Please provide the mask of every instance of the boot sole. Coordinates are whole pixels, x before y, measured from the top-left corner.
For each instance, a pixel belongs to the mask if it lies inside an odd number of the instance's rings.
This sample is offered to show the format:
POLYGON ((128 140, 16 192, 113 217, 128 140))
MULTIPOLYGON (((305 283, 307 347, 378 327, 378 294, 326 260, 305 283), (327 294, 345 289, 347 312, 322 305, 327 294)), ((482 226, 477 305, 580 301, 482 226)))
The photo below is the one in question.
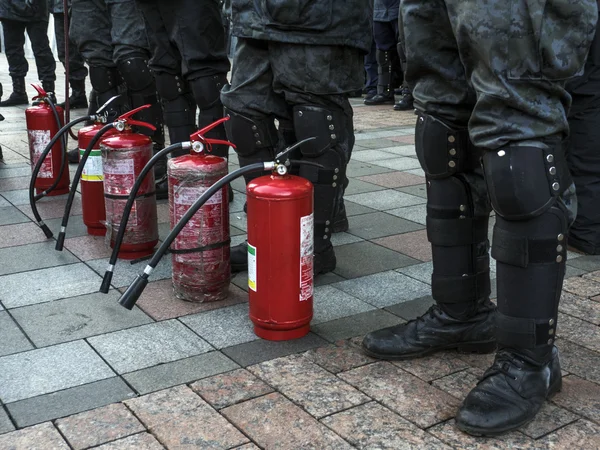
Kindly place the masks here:
POLYGON ((367 355, 378 359, 387 360, 407 360, 427 356, 440 351, 456 349, 460 353, 470 353, 485 354, 494 352, 498 347, 495 339, 493 340, 451 344, 444 346, 432 348, 408 354, 397 355, 383 354, 379 354, 366 349, 363 345, 363 350, 367 355))
MULTIPOLYGON (((532 417, 528 418, 518 424, 516 424, 500 429, 483 429, 476 427, 471 427, 457 422, 456 425, 458 429, 470 435, 477 437, 492 437, 501 435, 511 431, 513 431, 526 425, 533 421, 537 415, 537 413, 532 417)), ((549 389, 546 400, 549 400, 562 390, 562 375, 549 389)))

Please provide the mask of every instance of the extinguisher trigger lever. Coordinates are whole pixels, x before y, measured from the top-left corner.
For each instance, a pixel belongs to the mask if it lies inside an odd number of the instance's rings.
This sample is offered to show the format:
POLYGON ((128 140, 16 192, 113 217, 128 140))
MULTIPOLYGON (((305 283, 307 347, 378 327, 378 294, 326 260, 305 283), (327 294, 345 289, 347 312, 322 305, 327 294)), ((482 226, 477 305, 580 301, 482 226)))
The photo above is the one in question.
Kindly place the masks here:
POLYGON ((35 84, 31 84, 32 87, 37 91, 38 95, 34 97, 33 98, 32 100, 42 99, 47 97, 48 95, 46 91, 40 86, 35 84))
POLYGON ((154 125, 144 122, 131 119, 131 116, 143 110, 151 107, 150 103, 134 109, 127 112, 118 117, 114 123, 115 128, 119 131, 123 131, 126 125, 133 126, 138 126, 148 128, 155 132, 156 128, 154 125))
POLYGON ((310 141, 317 139, 316 135, 313 137, 309 137, 300 141, 299 141, 288 147, 279 153, 275 156, 275 161, 279 160, 284 156, 297 148, 303 144, 310 141))
POLYGON ((220 119, 193 133, 192 136, 202 136, 219 125, 226 121, 231 117, 227 116, 220 119))

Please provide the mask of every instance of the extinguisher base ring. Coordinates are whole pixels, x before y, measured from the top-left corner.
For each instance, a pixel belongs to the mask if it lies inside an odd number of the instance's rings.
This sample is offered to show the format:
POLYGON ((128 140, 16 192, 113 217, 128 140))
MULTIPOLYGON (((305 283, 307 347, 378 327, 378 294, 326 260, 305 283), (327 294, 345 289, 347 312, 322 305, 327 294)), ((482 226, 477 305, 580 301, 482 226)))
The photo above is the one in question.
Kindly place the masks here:
POLYGON ((310 323, 294 329, 288 330, 276 330, 264 328, 254 324, 254 331, 257 336, 263 339, 273 341, 283 341, 297 339, 302 337, 308 334, 310 330, 310 323))

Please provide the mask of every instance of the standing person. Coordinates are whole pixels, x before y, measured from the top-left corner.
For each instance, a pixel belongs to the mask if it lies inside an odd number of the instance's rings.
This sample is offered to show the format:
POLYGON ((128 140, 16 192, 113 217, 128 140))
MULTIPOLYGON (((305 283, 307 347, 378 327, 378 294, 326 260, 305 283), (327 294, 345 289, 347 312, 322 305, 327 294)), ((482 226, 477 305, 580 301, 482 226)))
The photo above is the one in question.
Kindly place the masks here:
POLYGON ((369 333, 362 344, 367 354, 383 359, 409 359, 452 348, 474 352, 491 352, 498 346, 495 361, 464 401, 456 417, 457 428, 474 435, 496 435, 516 429, 534 418, 547 398, 561 389, 561 370, 555 341, 558 309, 567 255, 567 235, 576 207, 574 188, 565 160, 562 142, 568 134, 567 112, 571 101, 563 82, 578 74, 585 62, 597 21, 597 0, 528 2, 476 0, 402 0, 401 13, 407 60, 406 80, 412 89, 418 116, 415 134, 416 151, 427 178, 427 229, 433 255, 432 294, 437 303, 426 314, 408 323, 369 333), (491 255, 497 260, 497 312, 489 301, 490 287, 487 233, 490 205, 496 213, 491 255))
MULTIPOLYGON (((299 168, 299 174, 313 182, 315 202, 314 215, 315 247, 314 274, 327 273, 336 267, 335 255, 330 239, 336 214, 342 211, 343 192, 346 181, 346 169, 354 143, 353 112, 348 99, 348 93, 362 88, 364 80, 364 56, 371 48, 372 0, 330 0, 323 2, 300 2, 289 0, 267 0, 261 4, 248 0, 232 0, 232 34, 237 37, 231 84, 223 89, 221 96, 226 114, 231 118, 225 124, 229 140, 235 144, 240 166, 272 160, 277 151, 295 142, 313 136, 318 139, 302 145, 298 156, 319 164, 322 168, 304 165, 299 168)), ((231 261, 233 270, 247 269, 247 244, 232 248, 231 261)))
MULTIPOLYGON (((85 90, 85 82, 88 72, 84 60, 73 41, 69 38, 69 84, 71 88, 71 94, 69 97, 69 105, 71 109, 83 109, 88 108, 88 103, 85 90)), ((50 0, 50 11, 53 15, 54 19, 54 28, 58 57, 60 62, 65 66, 65 36, 69 32, 65 33, 64 20, 64 4, 63 0, 50 0)), ((64 103, 60 104, 64 108, 64 103)))
POLYGON ((0 19, 2 23, 6 55, 9 67, 9 74, 12 79, 12 92, 8 99, 0 102, 0 107, 21 105, 25 105, 29 103, 25 85, 25 78, 28 72, 29 68, 24 49, 26 32, 29 37, 34 55, 38 76, 42 83, 42 87, 48 92, 54 92, 56 78, 55 74, 56 64, 49 43, 47 33, 49 16, 47 0, 0 0, 0 19))

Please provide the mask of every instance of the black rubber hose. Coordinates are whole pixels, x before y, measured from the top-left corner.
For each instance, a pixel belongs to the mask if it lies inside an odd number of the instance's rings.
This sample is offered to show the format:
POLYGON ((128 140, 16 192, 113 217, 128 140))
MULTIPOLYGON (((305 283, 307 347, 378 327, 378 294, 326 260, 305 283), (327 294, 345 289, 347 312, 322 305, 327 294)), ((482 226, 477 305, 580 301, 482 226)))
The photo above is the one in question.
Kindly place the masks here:
MULTIPOLYGON (((61 140, 61 163, 60 167, 59 174, 62 175, 68 160, 67 156, 68 134, 64 134, 61 140)), ((51 96, 48 96, 47 101, 52 111, 55 118, 57 124, 57 128, 61 128, 61 122, 58 113, 54 104, 51 96)), ((47 191, 52 191, 56 187, 60 181, 60 176, 56 178, 53 184, 47 191)))
POLYGON ((82 156, 73 179, 62 220, 60 234, 59 232, 55 249, 59 251, 62 251, 64 243, 70 212, 80 178, 84 167, 88 157, 94 147, 104 134, 114 127, 114 123, 111 123, 106 125, 96 133, 91 140, 82 156))
POLYGON ((148 282, 148 277, 160 261, 162 257, 166 252, 175 238, 199 209, 219 190, 230 182, 248 173, 257 171, 272 170, 264 163, 255 163, 235 170, 223 177, 202 194, 186 212, 165 239, 155 253, 141 275, 138 275, 119 299, 119 304, 127 309, 131 310, 141 295, 148 282))
MULTIPOLYGON (((35 182, 45 159, 52 149, 55 144, 62 135, 73 126, 79 123, 92 119, 95 116, 86 116, 74 120, 61 128, 51 140, 38 159, 33 169, 29 187, 29 196, 30 204, 35 219, 47 238, 54 236, 52 232, 43 221, 36 207, 36 202, 45 196, 58 185, 58 181, 61 179, 59 175, 51 187, 43 191, 39 194, 35 195, 35 182)), ((64 169, 61 169, 60 175, 64 169)))
POLYGON ((106 269, 100 289, 100 293, 108 293, 112 279, 114 269, 125 233, 131 210, 136 198, 138 191, 146 176, 158 161, 164 156, 172 152, 183 148, 183 143, 176 143, 157 152, 148 162, 144 167, 137 178, 131 190, 124 208, 116 238, 107 269, 106 269))

